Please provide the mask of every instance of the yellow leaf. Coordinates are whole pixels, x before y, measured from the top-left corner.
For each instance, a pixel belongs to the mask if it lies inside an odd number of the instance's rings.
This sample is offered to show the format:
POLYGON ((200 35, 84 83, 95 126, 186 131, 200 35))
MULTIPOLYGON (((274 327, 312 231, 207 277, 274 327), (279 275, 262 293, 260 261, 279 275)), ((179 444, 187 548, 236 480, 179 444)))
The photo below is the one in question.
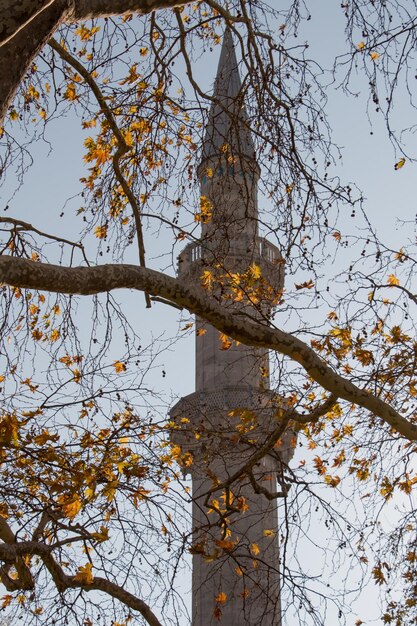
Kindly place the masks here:
POLYGON ((108 528, 104 526, 101 526, 99 532, 96 532, 92 533, 92 537, 99 543, 103 542, 109 539, 109 537, 108 528))
POLYGON ((102 491, 102 495, 106 498, 108 502, 110 502, 114 499, 119 480, 113 480, 108 482, 102 491))
POLYGON ((221 592, 215 597, 216 602, 223 604, 227 601, 227 595, 225 592, 221 592))
POLYGON ((76 91, 75 84, 71 81, 68 85, 64 94, 64 98, 70 101, 74 101, 78 99, 78 97, 76 91))
POLYGON ((90 584, 94 581, 94 577, 92 573, 92 563, 88 563, 84 566, 80 566, 76 575, 75 575, 73 580, 79 582, 83 584, 90 584))
POLYGON ((213 277, 213 273, 209 270, 205 270, 201 276, 201 284, 203 288, 210 290, 212 289, 213 277))
POLYGON ((18 118, 19 120, 19 116, 18 112, 14 109, 12 109, 9 114, 9 116, 12 121, 16 121, 18 118))
POLYGON ((251 553, 255 556, 257 556, 260 552, 260 551, 259 547, 257 543, 252 543, 251 546, 251 553))
POLYGON ((221 347, 220 349, 224 351, 228 350, 232 346, 232 342, 224 333, 220 333, 219 336, 220 341, 221 343, 221 347))
POLYGON ((95 236, 100 239, 104 239, 107 237, 107 233, 108 227, 105 223, 105 225, 97 226, 94 231, 95 236))
POLYGON ((397 170, 401 169, 404 165, 406 161, 407 160, 403 157, 394 165, 394 169, 397 170))
POLYGON ((268 537, 275 536, 275 532, 273 530, 267 529, 263 531, 263 535, 266 537, 268 537))
POLYGON ((113 366, 115 369, 116 373, 121 373, 125 372, 127 368, 125 364, 123 362, 119 361, 115 361, 113 365, 113 366))
POLYGON ((388 284, 392 286, 396 286, 400 284, 400 283, 399 279, 394 275, 393 274, 389 275, 387 280, 388 284))
POLYGON ((358 51, 359 50, 363 50, 365 47, 365 43, 366 42, 362 41, 357 44, 358 51))
POLYGON ((82 507, 82 503, 78 494, 74 494, 73 496, 69 497, 66 495, 59 496, 58 502, 61 506, 63 512, 66 517, 72 520, 78 514, 82 507))
POLYGON ((200 198, 200 212, 195 214, 194 219, 197 222, 206 223, 210 222, 212 215, 212 209, 213 207, 211 201, 206 196, 202 195, 200 198))
POLYGON ((39 99, 39 93, 36 88, 32 85, 29 86, 27 94, 28 95, 30 99, 35 99, 35 100, 39 99))
POLYGON ((262 273, 261 270, 261 268, 256 264, 254 263, 250 265, 249 270, 249 274, 252 279, 256 280, 260 278, 262 273))
POLYGON ((85 491, 84 492, 84 496, 88 499, 86 500, 90 500, 94 497, 95 493, 95 489, 92 487, 86 487, 85 491))
POLYGON ((380 54, 374 51, 370 53, 370 56, 373 61, 376 61, 380 56, 380 54))
POLYGON ((196 334, 197 336, 201 336, 207 333, 207 329, 201 328, 197 330, 196 334))
POLYGON ((53 329, 50 335, 50 340, 51 342, 55 342, 59 339, 60 335, 60 331, 57 329, 53 329))

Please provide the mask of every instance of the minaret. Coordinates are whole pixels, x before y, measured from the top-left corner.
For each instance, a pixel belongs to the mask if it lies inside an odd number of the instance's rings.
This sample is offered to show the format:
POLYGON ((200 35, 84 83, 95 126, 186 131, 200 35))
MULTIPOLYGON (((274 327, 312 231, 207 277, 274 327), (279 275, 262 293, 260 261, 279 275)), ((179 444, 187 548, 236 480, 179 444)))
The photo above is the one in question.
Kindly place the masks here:
MULTIPOLYGON (((271 453, 253 462, 255 453, 279 423, 282 401, 269 389, 268 352, 231 342, 213 327, 196 319, 196 391, 178 402, 171 411, 172 441, 181 448, 187 472, 192 476, 193 510, 192 626, 281 626, 281 609, 276 494, 286 490, 277 480, 282 474, 282 463, 288 463, 292 455, 291 436, 287 432, 271 453), (237 480, 230 481, 243 467, 244 471, 237 480)), ((201 186, 201 240, 186 247, 179 257, 179 278, 197 284, 237 317, 248 316, 267 323, 284 284, 284 264, 279 249, 258 234, 257 186, 260 174, 243 99, 244 95, 231 33, 226 29, 223 43, 198 173, 201 186)))

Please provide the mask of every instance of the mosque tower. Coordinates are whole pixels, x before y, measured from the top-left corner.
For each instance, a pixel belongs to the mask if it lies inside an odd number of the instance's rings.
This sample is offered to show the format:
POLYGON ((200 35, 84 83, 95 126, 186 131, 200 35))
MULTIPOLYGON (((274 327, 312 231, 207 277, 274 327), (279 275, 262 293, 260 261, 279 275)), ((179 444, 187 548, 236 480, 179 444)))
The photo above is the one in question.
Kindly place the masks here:
MULTIPOLYGON (((193 498, 192 626, 281 626, 280 561, 276 495, 286 495, 282 481, 282 468, 292 457, 292 433, 285 433, 271 452, 258 459, 254 456, 271 432, 276 429, 282 412, 278 396, 269 389, 269 359, 267 350, 249 347, 230 340, 204 321, 196 319, 196 391, 180 400, 170 411, 173 428, 172 441, 181 447, 186 471, 191 474, 193 498), (232 480, 243 469, 238 479, 232 480)), ((257 186, 260 174, 244 102, 244 96, 231 31, 226 29, 198 171, 201 187, 201 239, 188 245, 179 256, 179 277, 203 289, 238 318, 255 318, 267 324, 284 283, 284 264, 279 249, 258 234, 257 186)))

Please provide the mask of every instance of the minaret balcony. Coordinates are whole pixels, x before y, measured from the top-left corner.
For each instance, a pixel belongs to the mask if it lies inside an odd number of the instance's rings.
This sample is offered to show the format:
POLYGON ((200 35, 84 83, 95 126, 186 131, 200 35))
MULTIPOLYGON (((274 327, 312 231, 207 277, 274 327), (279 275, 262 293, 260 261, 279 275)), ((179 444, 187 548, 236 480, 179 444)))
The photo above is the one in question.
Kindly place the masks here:
MULTIPOLYGON (((192 460, 185 469, 189 472, 205 473, 212 463, 216 464, 220 457, 227 459, 229 471, 234 471, 246 462, 277 428, 284 416, 283 400, 272 391, 251 389, 246 386, 229 386, 219 389, 210 389, 195 392, 179 400, 170 411, 170 437, 172 442, 180 446, 182 453, 191 453, 192 460)), ((280 462, 287 466, 294 453, 296 434, 292 428, 287 428, 270 452, 279 453, 280 462)))
POLYGON ((195 284, 199 282, 204 270, 215 268, 229 272, 245 272, 253 264, 258 265, 261 271, 261 275, 276 293, 282 292, 284 284, 285 268, 285 262, 278 247, 273 244, 263 237, 242 235, 239 239, 228 241, 200 241, 189 243, 180 254, 178 258, 178 274, 181 279, 190 280, 195 284))

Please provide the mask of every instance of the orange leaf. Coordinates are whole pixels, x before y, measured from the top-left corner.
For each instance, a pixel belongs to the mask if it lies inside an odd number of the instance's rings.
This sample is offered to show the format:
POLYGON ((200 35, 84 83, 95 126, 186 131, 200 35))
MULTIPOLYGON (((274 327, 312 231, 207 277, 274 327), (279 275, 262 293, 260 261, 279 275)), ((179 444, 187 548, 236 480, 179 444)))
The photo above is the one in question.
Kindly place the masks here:
POLYGON ((216 602, 223 604, 227 601, 227 594, 224 592, 220 592, 216 597, 216 602))
POLYGON ((113 365, 117 374, 122 373, 126 371, 126 366, 123 362, 119 361, 115 361, 113 365))

